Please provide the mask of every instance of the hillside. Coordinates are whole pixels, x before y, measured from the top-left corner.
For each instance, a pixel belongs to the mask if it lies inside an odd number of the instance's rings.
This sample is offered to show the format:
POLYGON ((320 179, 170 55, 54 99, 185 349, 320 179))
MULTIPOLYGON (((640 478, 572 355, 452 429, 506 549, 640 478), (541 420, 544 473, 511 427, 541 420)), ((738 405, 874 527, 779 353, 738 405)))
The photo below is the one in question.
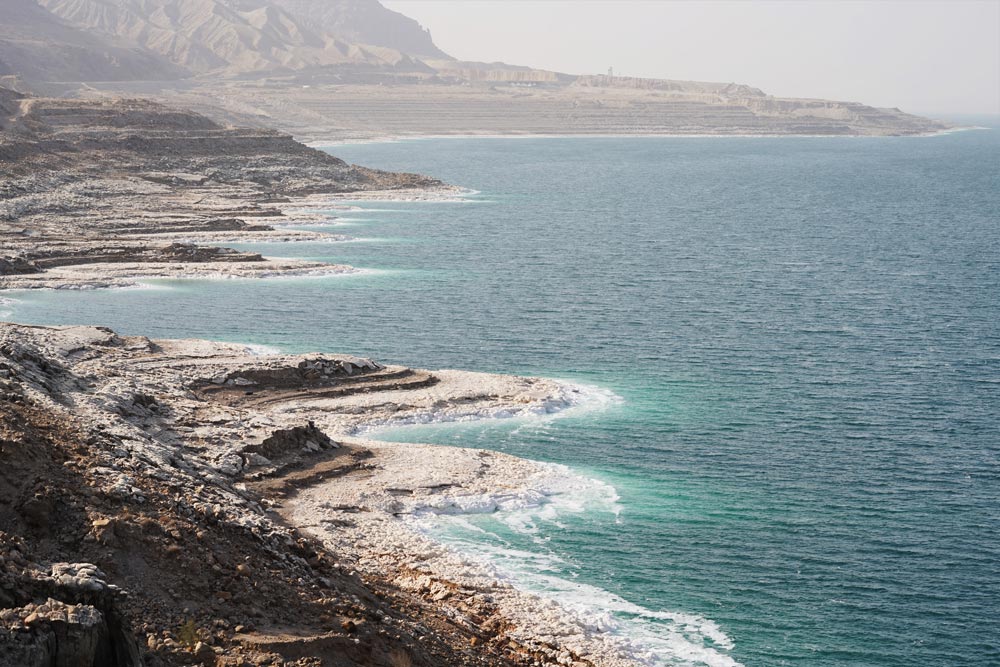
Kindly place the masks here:
MULTIPOLYGON (((394 33, 408 46, 418 42, 408 38, 398 22, 386 22, 387 32, 380 34, 376 28, 383 20, 401 16, 383 9, 385 16, 358 2, 326 4, 299 2, 294 4, 294 11, 285 11, 281 3, 262 0, 39 0, 52 13, 83 30, 106 37, 121 36, 142 48, 156 53, 193 72, 235 75, 278 70, 293 71, 307 68, 352 65, 395 68, 413 66, 413 60, 392 46, 394 33), (355 43, 352 38, 369 34, 379 42, 371 46, 355 43), (323 8, 316 17, 311 15, 311 4, 323 8)), ((414 23, 415 32, 424 35, 414 23)))
MULTIPOLYGON (((663 90, 623 84, 593 85, 581 80, 542 82, 529 81, 538 71, 502 71, 483 69, 479 80, 463 82, 457 79, 404 80, 399 77, 383 77, 384 85, 365 84, 364 77, 329 77, 305 73, 281 80, 196 82, 183 90, 164 91, 160 98, 195 109, 211 117, 266 127, 276 127, 307 141, 369 140, 389 137, 489 135, 632 135, 897 136, 927 134, 947 129, 949 125, 894 109, 880 109, 857 103, 775 97, 745 86, 675 81, 655 81, 663 90), (529 82, 504 81, 501 76, 523 75, 529 82)), ((118 95, 120 87, 104 87, 104 95, 118 95)))
MULTIPOLYGON (((0 323, 0 505, 0 667, 539 667, 632 665, 629 661, 602 659, 600 636, 593 640, 580 623, 550 621, 556 614, 541 602, 487 576, 445 576, 424 561, 434 552, 428 541, 404 527, 417 510, 403 507, 399 495, 425 498, 442 492, 422 478, 396 479, 400 465, 448 471, 455 483, 441 485, 472 498, 505 479, 496 470, 520 469, 525 480, 538 467, 497 453, 422 446, 415 460, 397 457, 380 443, 352 437, 344 432, 380 411, 370 400, 450 403, 463 406, 518 408, 538 383, 533 379, 388 367, 355 356, 253 356, 246 346, 202 341, 171 341, 119 335, 105 327, 42 327, 0 323), (348 496, 334 507, 326 502, 328 520, 307 522, 315 487, 322 493, 330 481, 348 496), (510 606, 530 607, 540 620, 530 628, 514 621, 510 606), (308 420, 298 408, 308 400, 308 420), (251 405, 248 396, 267 399, 251 405)), ((503 489, 522 494, 522 479, 503 489)))
POLYGON ((277 5, 299 19, 308 22, 324 32, 350 42, 388 48, 416 57, 451 59, 435 45, 429 32, 413 19, 383 7, 377 0, 273 0, 273 4, 277 5))
POLYGON ((0 76, 17 75, 26 80, 57 81, 116 81, 141 79, 156 80, 172 80, 188 75, 185 70, 159 55, 131 44, 124 44, 111 37, 101 37, 69 25, 41 7, 33 0, 4 0, 0 20, 0 76))

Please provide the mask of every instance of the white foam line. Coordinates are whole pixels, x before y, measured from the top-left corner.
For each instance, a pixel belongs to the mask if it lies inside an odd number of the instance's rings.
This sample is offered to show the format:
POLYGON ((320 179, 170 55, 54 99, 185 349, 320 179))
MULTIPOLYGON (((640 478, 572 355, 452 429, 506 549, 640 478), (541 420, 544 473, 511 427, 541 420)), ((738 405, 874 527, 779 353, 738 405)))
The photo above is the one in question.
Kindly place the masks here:
POLYGON ((504 513, 502 521, 521 534, 533 534, 538 531, 531 517, 553 523, 561 512, 578 513, 597 507, 617 517, 621 512, 620 497, 613 485, 600 480, 584 476, 562 464, 534 462, 539 471, 532 488, 516 492, 503 490, 482 494, 435 494, 412 506, 417 516, 462 515, 504 513))
MULTIPOLYGON (((489 544, 488 537, 499 537, 469 521, 470 516, 489 514, 511 530, 543 545, 544 539, 537 534, 544 523, 561 528, 560 520, 570 514, 577 515, 594 510, 613 514, 617 519, 621 511, 620 498, 613 485, 578 473, 563 464, 535 463, 538 473, 524 487, 476 494, 443 492, 422 498, 409 507, 415 520, 411 525, 427 538, 441 544, 517 589, 557 605, 551 612, 565 615, 581 626, 613 638, 637 663, 654 667, 673 665, 720 667, 740 667, 740 663, 723 652, 733 649, 733 642, 714 621, 694 614, 647 609, 601 588, 551 574, 566 564, 558 555, 489 544), (440 530, 451 524, 477 535, 472 540, 448 539, 440 530)), ((598 386, 559 381, 560 391, 548 399, 523 409, 497 408, 466 410, 443 409, 404 419, 366 425, 360 430, 367 431, 410 425, 512 418, 549 419, 602 410, 622 402, 621 396, 598 386)))
MULTIPOLYGON (((170 286, 161 284, 166 281, 209 281, 214 282, 231 281, 235 282, 240 281, 247 282, 297 280, 312 279, 324 279, 336 277, 353 277, 361 275, 368 275, 376 270, 353 267, 349 269, 309 269, 285 271, 265 271, 252 275, 236 275, 224 272, 212 272, 163 276, 118 276, 122 279, 137 280, 136 285, 116 286, 110 288, 115 289, 126 289, 138 287, 146 289, 170 289, 170 286)), ((294 257, 285 257, 277 258, 269 257, 265 259, 277 259, 281 260, 298 259, 294 257)), ((73 287, 54 289, 77 289, 73 287)), ((104 289, 98 287, 94 289, 104 289)))
MULTIPOLYGON (((271 245, 283 247, 309 244, 330 245, 351 243, 357 241, 356 237, 341 235, 336 235, 317 232, 318 236, 310 238, 298 238, 294 237, 246 241, 232 242, 231 247, 255 249, 265 246, 271 245)), ((297 257, 281 255, 280 259, 294 259, 297 257)))
POLYGON ((391 417, 364 423, 356 427, 351 434, 371 436, 378 431, 403 427, 450 423, 469 423, 477 421, 519 419, 540 419, 544 420, 577 416, 581 414, 604 409, 623 402, 622 398, 610 390, 597 386, 556 380, 559 386, 559 392, 544 400, 515 407, 510 405, 492 405, 476 407, 452 406, 407 415, 403 417, 391 417))
POLYGON ((525 133, 511 134, 495 133, 400 135, 367 139, 353 139, 341 141, 317 141, 306 145, 319 149, 358 145, 417 142, 433 140, 540 140, 563 139, 722 139, 730 138, 753 139, 865 139, 927 137, 937 136, 941 134, 972 129, 991 129, 974 127, 956 127, 921 133, 901 135, 875 135, 853 134, 838 135, 820 134, 783 134, 749 133, 716 134, 708 133, 629 133, 625 134, 603 133, 525 133))
MULTIPOLYGON (((358 212, 369 213, 404 213, 409 212, 404 209, 367 208, 361 208, 358 212)), ((346 221, 376 221, 375 219, 350 216, 351 217, 337 218, 346 221)))
MULTIPOLYGON (((291 231, 298 231, 307 233, 302 235, 290 234, 283 236, 264 237, 254 239, 240 238, 220 239, 210 242, 214 244, 225 244, 230 247, 258 246, 271 244, 278 245, 312 243, 320 243, 325 244, 349 242, 353 237, 321 231, 302 229, 292 229, 291 231)), ((185 240, 206 247, 213 247, 197 240, 185 240)))
MULTIPOLYGON (((331 201, 314 203, 306 202, 300 202, 296 205, 290 205, 281 209, 286 216, 289 214, 328 215, 363 212, 364 208, 354 205, 349 205, 341 204, 331 201)), ((276 221, 269 218, 267 222, 272 225, 276 224, 279 225, 284 224, 280 219, 276 221)))
POLYGON ((247 354, 251 356, 265 356, 280 355, 284 352, 279 348, 263 344, 242 344, 247 354))
POLYGON ((322 199, 300 202, 284 210, 288 212, 297 211, 301 212, 327 209, 335 211, 346 205, 366 211, 379 211, 357 205, 369 202, 427 203, 478 203, 484 200, 466 199, 482 194, 481 191, 469 188, 451 186, 438 189, 387 190, 379 191, 360 191, 326 196, 322 199))
MULTIPOLYGON (((125 278, 136 282, 121 285, 99 284, 70 284, 55 286, 22 287, 8 291, 21 293, 28 295, 38 292, 61 291, 77 291, 84 292, 101 290, 102 291, 161 290, 169 290, 173 287, 146 281, 161 279, 147 276, 134 276, 125 278)), ((163 280, 170 279, 163 276, 163 280)), ((11 299, 14 302, 20 301, 11 299)))
POLYGON ((611 484, 579 474, 564 465, 540 463, 538 475, 527 488, 474 495, 436 494, 412 505, 415 528, 423 535, 459 553, 463 559, 517 589, 556 604, 561 611, 550 607, 549 614, 561 614, 587 630, 615 638, 618 647, 640 664, 656 667, 671 665, 702 665, 712 667, 739 667, 739 663, 724 652, 732 650, 734 643, 714 621, 695 614, 653 610, 631 602, 610 591, 556 573, 570 565, 563 557, 550 552, 528 551, 513 546, 498 535, 468 520, 473 515, 490 514, 513 532, 528 536, 543 549, 546 540, 538 535, 540 526, 545 523, 562 529, 560 521, 566 515, 596 511, 618 515, 621 510, 619 494, 611 484), (471 534, 468 538, 447 533, 447 528, 456 526, 471 534))
MULTIPOLYGON (((442 198, 438 199, 428 198, 374 198, 350 200, 344 200, 360 202, 373 201, 391 203, 424 204, 473 204, 496 203, 496 200, 480 199, 469 199, 464 197, 473 195, 469 194, 461 197, 442 198)), ((404 209, 379 209, 363 208, 362 210, 366 212, 399 213, 409 212, 404 209)))
MULTIPOLYGON (((126 284, 108 284, 70 283, 53 286, 36 286, 18 288, 14 291, 31 293, 40 291, 81 292, 101 290, 130 290, 134 289, 171 290, 175 287, 165 283, 175 281, 244 282, 302 280, 316 280, 334 278, 355 278, 390 273, 394 271, 379 269, 349 267, 351 268, 308 269, 285 271, 266 271, 250 275, 236 275, 224 272, 213 272, 171 275, 123 274, 114 276, 114 280, 132 281, 126 284)), ((287 260, 296 258, 282 257, 269 259, 287 260)))
MULTIPOLYGON (((265 280, 271 282, 281 280, 297 280, 327 278, 345 278, 376 273, 377 269, 368 269, 331 264, 330 268, 318 267, 303 269, 264 271, 250 275, 241 275, 218 271, 202 273, 183 273, 176 275, 143 277, 143 284, 165 289, 170 287, 162 286, 161 281, 188 280, 232 281, 255 282, 265 280)), ((301 261, 302 257, 281 257, 269 256, 264 259, 283 261, 301 261)), ((122 278, 130 279, 129 275, 122 278)))
MULTIPOLYGON (((240 276, 223 275, 218 279, 225 280, 240 280, 251 282, 262 280, 272 281, 339 278, 349 278, 374 275, 382 272, 377 269, 351 267, 345 270, 305 270, 301 273, 284 271, 271 273, 269 272, 250 277, 240 276)), ((271 259, 296 259, 294 258, 267 258, 271 259)))

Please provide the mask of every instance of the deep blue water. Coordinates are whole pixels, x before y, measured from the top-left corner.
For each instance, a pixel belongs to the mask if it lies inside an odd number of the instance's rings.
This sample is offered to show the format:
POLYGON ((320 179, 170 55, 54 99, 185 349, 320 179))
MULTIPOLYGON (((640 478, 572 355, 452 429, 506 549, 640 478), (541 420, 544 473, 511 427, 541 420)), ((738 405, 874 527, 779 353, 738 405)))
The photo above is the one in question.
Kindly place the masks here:
POLYGON ((710 664, 833 666, 1000 665, 1000 206, 1000 132, 993 129, 928 138, 448 139, 336 147, 333 153, 370 166, 427 173, 480 191, 470 203, 378 203, 341 215, 356 243, 253 246, 273 255, 318 258, 381 270, 368 275, 329 279, 160 283, 165 289, 16 295, 12 319, 34 322, 103 324, 125 332, 267 343, 291 351, 347 351, 393 362, 555 376, 598 385, 620 395, 622 403, 564 419, 420 428, 391 432, 386 437, 480 446, 567 465, 616 487, 617 508, 599 493, 582 508, 517 517, 475 516, 437 526, 443 540, 488 557, 533 588, 614 610, 612 619, 660 654, 661 664, 702 664, 675 652, 701 646, 710 664))

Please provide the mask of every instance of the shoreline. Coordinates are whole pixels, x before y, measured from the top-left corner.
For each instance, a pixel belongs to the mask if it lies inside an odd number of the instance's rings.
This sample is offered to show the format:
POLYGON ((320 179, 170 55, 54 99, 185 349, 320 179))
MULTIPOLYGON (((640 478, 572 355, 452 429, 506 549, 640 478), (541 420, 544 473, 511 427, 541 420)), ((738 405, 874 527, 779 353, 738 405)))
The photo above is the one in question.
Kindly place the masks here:
MULTIPOLYGON (((404 393, 377 394, 375 403, 365 402, 366 395, 322 403, 295 402, 268 410, 269 418, 289 426, 305 418, 350 451, 366 451, 365 471, 377 466, 388 471, 374 489, 371 478, 348 473, 332 483, 313 483, 297 491, 289 507, 278 509, 287 522, 323 543, 342 559, 354 560, 358 570, 375 579, 393 571, 404 589, 419 596, 425 595, 452 616, 492 614, 510 639, 563 665, 583 660, 596 667, 622 667, 650 663, 639 658, 643 650, 629 639, 545 597, 521 589, 487 566, 474 564, 443 543, 407 525, 400 515, 464 511, 496 511, 516 498, 544 504, 552 499, 543 489, 551 478, 576 474, 554 466, 485 450, 436 445, 387 443, 372 437, 370 431, 409 424, 461 422, 558 414, 580 403, 580 387, 556 381, 455 371, 435 371, 436 385, 404 393), (407 484, 420 501, 405 508, 396 497, 407 484), (326 510, 332 493, 343 500, 349 496, 352 509, 326 510), (419 553, 434 554, 435 565, 413 561, 414 545, 419 553), (383 556, 374 561, 356 548, 362 543, 383 556), (324 520, 336 520, 339 530, 332 532, 322 528, 324 520), (334 416, 334 410, 342 410, 346 399, 350 416, 334 416), (409 579, 398 573, 422 571, 409 579), (407 408, 391 401, 405 397, 407 408), (482 463, 491 460, 489 475, 482 463), (411 458, 416 451, 422 455, 417 462, 411 458), (444 585, 451 593, 440 598, 444 585), (356 528, 345 528, 352 519, 356 528)), ((254 262, 78 264, 3 279, 4 291, 45 289, 119 289, 140 287, 143 280, 178 279, 261 279, 338 276, 362 273, 364 269, 299 260, 265 258, 254 262)), ((279 219, 284 226, 330 220, 330 211, 350 201, 460 201, 475 191, 451 186, 307 195, 290 199, 277 207, 275 216, 256 216, 261 223, 279 219)), ((160 341, 185 356, 211 356, 234 346, 201 342, 160 341)), ((216 473, 250 470, 231 455, 220 454, 216 473)), ((290 358, 258 350, 252 354, 255 365, 290 358)), ((228 232, 228 238, 261 241, 260 231, 228 232)))
MULTIPOLYGON (((47 327, 0 324, 0 336, 15 341, 14 376, 33 403, 66 420, 65 402, 84 426, 113 440, 87 462, 92 484, 122 502, 112 520, 124 526, 131 520, 128 509, 182 488, 199 515, 232 527, 284 541, 302 533, 326 546, 328 559, 349 564, 373 590, 386 588, 427 604, 421 615, 448 619, 460 629, 440 632, 442 643, 463 637, 474 646, 536 664, 623 667, 648 663, 630 639, 559 604, 499 580, 498 572, 471 563, 459 552, 407 526, 406 515, 461 510, 494 511, 510 500, 546 503, 545 482, 571 473, 549 465, 484 450, 383 442, 366 436, 371 429, 414 423, 476 420, 558 413, 573 405, 570 384, 539 378, 386 367, 356 357, 270 354, 244 345, 122 337, 97 327, 47 327), (324 481, 323 465, 346 458, 353 461, 324 481), (280 497, 290 477, 303 475, 286 506, 280 497), (43 384, 36 385, 36 364, 19 362, 43 358, 43 384), (66 379, 61 368, 82 380, 66 379)), ((0 300, 5 290, 131 288, 156 279, 269 279, 358 274, 364 269, 302 260, 269 258, 198 244, 223 239, 250 243, 277 239, 331 240, 328 234, 274 228, 312 222, 334 223, 326 213, 352 201, 463 201, 475 191, 438 184, 405 187, 405 177, 380 190, 375 183, 346 192, 266 195, 247 183, 209 184, 188 174, 156 174, 99 179, 77 174, 58 185, 67 191, 44 199, 32 192, 5 202, 12 219, 34 233, 12 232, 19 247, 36 252, 34 258, 12 257, 12 269, 0 274, 0 300), (78 180, 115 194, 89 215, 73 242, 74 228, 52 235, 52 255, 36 253, 49 232, 87 208, 75 191, 78 180), (93 261, 109 251, 100 235, 122 224, 117 204, 147 211, 132 231, 115 235, 117 262, 93 261), (122 261, 138 253, 145 261, 122 261), (44 231, 35 237, 33 223, 44 231)), ((246 648, 273 641, 263 631, 223 633, 225 642, 246 648)), ((150 651, 173 651, 176 645, 147 636, 150 651)), ((103 568, 102 557, 73 553, 73 561, 93 559, 103 568)), ((346 636, 355 633, 358 620, 341 625, 346 636)), ((147 620, 147 625, 178 623, 164 618, 147 620)))
MULTIPOLYGON (((231 527, 279 537, 289 530, 319 541, 342 573, 348 567, 367 585, 392 588, 425 604, 426 613, 450 619, 475 647, 527 656, 541 664, 617 667, 645 664, 631 641, 548 599, 517 589, 512 583, 408 525, 410 517, 426 512, 494 511, 509 503, 546 503, 555 478, 587 479, 567 469, 486 450, 381 441, 364 436, 363 429, 442 419, 475 419, 557 414, 580 403, 581 386, 547 379, 450 370, 432 371, 380 365, 367 359, 341 355, 289 355, 242 344, 121 337, 106 328, 78 326, 51 327, 0 323, 0 343, 16 341, 16 352, 6 353, 6 378, 14 378, 33 404, 59 415, 71 407, 76 420, 114 437, 120 444, 92 456, 87 469, 99 475, 98 487, 122 496, 126 508, 171 489, 184 489, 189 504, 203 507, 231 527)), ((244 632, 228 637, 235 646, 259 641, 244 632)))
MULTIPOLYGON (((125 238, 130 242, 146 244, 119 251, 123 258, 130 261, 100 262, 92 259, 100 250, 83 248, 78 259, 61 260, 61 264, 43 268, 30 267, 24 272, 0 272, 0 294, 10 290, 63 289, 79 290, 133 287, 145 280, 176 279, 260 279, 326 277, 364 274, 366 269, 292 258, 254 256, 214 245, 220 243, 242 244, 311 242, 348 243, 355 238, 341 233, 288 229, 281 228, 315 224, 337 228, 337 220, 325 212, 348 201, 459 201, 472 190, 443 185, 423 188, 405 188, 305 195, 289 198, 269 209, 255 209, 251 220, 269 225, 266 230, 258 227, 229 231, 183 232, 168 234, 136 234, 125 238), (172 253, 171 262, 160 259, 162 253, 172 253), (193 262, 187 258, 198 256, 193 262)), ((176 213, 183 214, 185 209, 180 207, 176 213)))
MULTIPOLYGON (((589 664, 595 667, 646 667, 662 664, 663 656, 675 652, 710 665, 737 667, 741 664, 719 650, 732 649, 732 641, 709 619, 693 614, 647 609, 600 588, 588 587, 599 602, 560 600, 560 591, 532 590, 529 584, 482 557, 435 537, 434 528, 443 519, 526 511, 544 512, 566 497, 577 512, 599 509, 620 513, 615 487, 561 464, 543 462, 471 446, 426 444, 417 440, 379 441, 380 431, 411 426, 487 422, 491 420, 565 418, 574 410, 601 410, 622 400, 617 395, 597 387, 558 380, 446 370, 434 372, 452 387, 462 387, 466 380, 526 381, 542 385, 539 390, 483 405, 442 407, 439 397, 430 411, 408 410, 406 414, 361 412, 348 418, 316 419, 350 448, 363 449, 372 468, 340 475, 333 481, 299 485, 278 511, 290 522, 339 553, 350 554, 351 564, 372 577, 390 571, 402 585, 452 609, 455 618, 482 616, 484 603, 512 624, 510 635, 520 642, 541 647, 560 647, 548 656, 561 665, 589 664), (678 620, 713 640, 710 646, 671 631, 664 636, 645 635, 612 614, 611 609, 648 621, 678 620)), ((456 397, 461 405, 466 399, 460 392, 456 397)))
POLYGON ((355 443, 373 453, 372 461, 385 474, 356 479, 349 475, 329 484, 320 484, 300 490, 282 510, 283 516, 336 551, 350 556, 353 565, 371 576, 394 571, 400 584, 454 610, 455 616, 482 616, 486 604, 495 607, 494 615, 511 624, 510 637, 526 645, 559 647, 549 655, 562 665, 584 659, 596 666, 621 667, 651 663, 641 657, 643 650, 628 637, 595 624, 582 611, 574 611, 545 596, 520 588, 517 581, 486 563, 441 542, 410 522, 436 515, 461 515, 501 512, 508 507, 535 504, 540 507, 554 500, 549 489, 561 477, 584 478, 554 466, 484 450, 409 443, 391 444, 361 439, 355 443), (372 497, 387 489, 391 498, 372 497))
MULTIPOLYGON (((342 559, 352 560, 370 577, 385 577, 387 572, 415 571, 419 564, 411 559, 413 552, 434 553, 439 563, 415 578, 399 579, 404 588, 419 595, 427 592, 428 576, 437 583, 432 597, 439 597, 443 585, 450 590, 448 603, 435 599, 441 606, 482 614, 487 607, 504 620, 496 625, 510 628, 510 638, 539 651, 558 644, 562 649, 550 657, 565 665, 570 657, 601 667, 623 667, 640 664, 629 638, 593 627, 586 618, 543 597, 524 591, 495 571, 470 564, 455 550, 406 525, 400 513, 467 510, 494 511, 501 507, 490 497, 529 498, 541 504, 549 501, 543 481, 555 475, 555 466, 483 450, 421 444, 394 444, 373 439, 370 431, 409 424, 461 422, 558 414, 581 403, 581 387, 556 381, 455 371, 435 371, 434 376, 440 384, 413 392, 378 394, 374 403, 365 401, 366 395, 348 399, 350 416, 334 415, 334 404, 285 404, 274 410, 285 420, 305 417, 347 449, 367 451, 370 465, 390 470, 375 489, 371 479, 345 475, 331 484, 315 483, 298 491, 293 502, 280 513, 290 524, 321 541, 342 559), (343 498, 352 493, 350 515, 362 514, 366 520, 347 532, 345 521, 336 518, 346 510, 325 511, 331 493, 343 498), (423 502, 403 512, 392 499, 409 483, 417 494, 430 489, 423 502), (357 549, 361 543, 384 556, 373 562, 357 549), (326 520, 338 520, 339 530, 332 533, 318 528, 326 520), (386 412, 385 401, 405 397, 408 408, 393 402, 386 412), (497 463, 488 476, 482 464, 486 458, 497 463), (409 458, 419 451, 419 462, 409 458)), ((360 271, 350 267, 290 260, 267 260, 244 269, 245 263, 73 265, 5 281, 6 290, 131 288, 146 280, 179 278, 252 279, 348 274, 360 271)), ((282 215, 324 210, 343 201, 446 201, 472 193, 462 188, 448 187, 318 195, 294 199, 279 208, 282 215)), ((253 363, 266 363, 277 358, 268 350, 256 350, 253 363)), ((221 455, 226 473, 240 466, 232 456, 221 455)), ((216 344, 192 341, 202 355, 216 344)), ((189 354, 184 343, 171 341, 167 344, 189 354)), ((232 350, 231 344, 218 344, 218 350, 232 350)))
POLYGON ((221 263, 187 264, 124 263, 118 264, 93 264, 69 266, 64 269, 53 269, 44 273, 4 278, 0 294, 10 291, 26 291, 43 289, 83 291, 101 289, 118 289, 139 287, 146 281, 173 280, 264 280, 282 278, 312 278, 355 275, 365 271, 349 266, 290 259, 267 258, 251 265, 236 266, 221 263))
POLYGON ((344 146, 446 139, 631 139, 681 139, 685 138, 698 139, 715 139, 734 138, 757 139, 896 139, 938 137, 967 131, 988 130, 993 128, 979 126, 952 127, 921 133, 890 135, 862 134, 816 134, 742 133, 636 133, 632 134, 614 133, 499 133, 495 132, 444 134, 391 134, 368 137, 346 137, 340 140, 302 140, 305 145, 320 150, 344 146))

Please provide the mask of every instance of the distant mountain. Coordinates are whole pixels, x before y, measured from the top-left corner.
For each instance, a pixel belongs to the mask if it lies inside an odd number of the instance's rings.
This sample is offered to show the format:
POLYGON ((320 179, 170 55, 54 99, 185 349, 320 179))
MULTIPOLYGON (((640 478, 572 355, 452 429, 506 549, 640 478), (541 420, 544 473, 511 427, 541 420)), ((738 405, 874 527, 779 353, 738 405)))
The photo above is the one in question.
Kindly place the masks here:
POLYGON ((409 56, 426 54, 443 56, 416 22, 384 8, 375 0, 338 0, 331 2, 300 0, 38 0, 52 13, 79 28, 106 37, 121 37, 142 48, 158 54, 196 74, 212 73, 234 75, 274 71, 294 71, 319 67, 353 65, 397 69, 426 69, 409 56))
POLYGON ((354 43, 385 47, 420 58, 451 59, 448 55, 439 49, 433 42, 429 31, 420 26, 418 22, 404 15, 385 8, 376 0, 271 0, 275 4, 299 19, 326 33, 354 43))
POLYGON ((0 11, 0 76, 15 75, 25 79, 47 81, 83 81, 170 80, 185 76, 187 72, 162 56, 131 44, 123 43, 114 38, 98 36, 68 24, 37 4, 34 0, 2 0, 0 11))
POLYGON ((591 75, 575 75, 506 64, 458 61, 441 51, 418 22, 382 6, 377 0, 0 0, 0 80, 26 91, 92 96, 127 91, 193 107, 223 122, 278 127, 301 136, 330 137, 340 132, 349 136, 468 133, 754 134, 869 135, 916 134, 937 131, 947 126, 892 109, 877 109, 858 103, 773 97, 749 85, 591 75), (190 79, 183 87, 172 82, 182 78, 190 79))

